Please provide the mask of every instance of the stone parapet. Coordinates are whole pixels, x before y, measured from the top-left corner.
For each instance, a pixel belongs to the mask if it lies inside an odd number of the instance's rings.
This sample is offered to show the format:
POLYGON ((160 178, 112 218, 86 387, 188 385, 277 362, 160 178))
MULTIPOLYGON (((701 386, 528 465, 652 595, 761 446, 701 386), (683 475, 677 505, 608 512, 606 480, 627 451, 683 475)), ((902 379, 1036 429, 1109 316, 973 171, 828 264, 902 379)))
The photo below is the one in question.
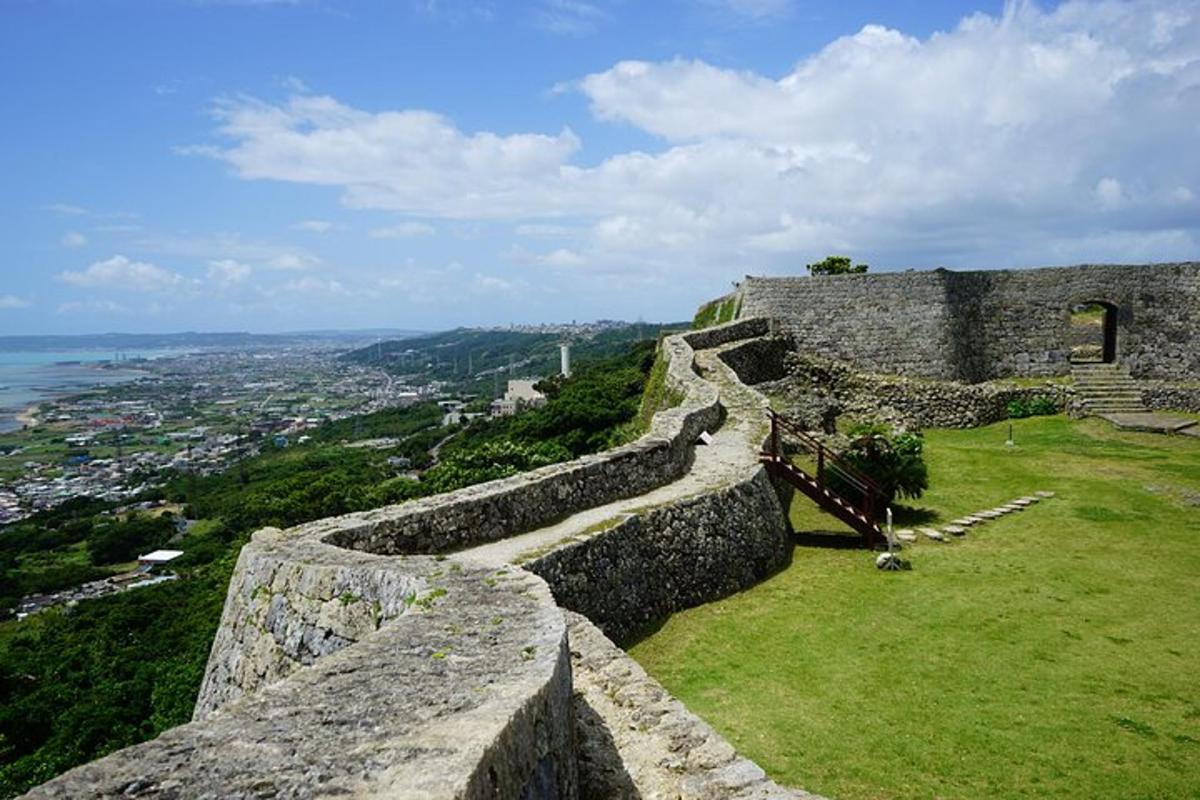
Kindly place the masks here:
POLYGON ((578 796, 566 627, 543 582, 529 574, 419 556, 401 560, 345 551, 310 537, 298 539, 272 532, 247 546, 251 553, 241 560, 223 623, 236 629, 214 648, 213 660, 228 660, 230 675, 257 675, 255 686, 194 722, 66 773, 26 794, 27 798, 264 798, 352 797, 568 799, 578 796))
MULTIPOLYGON (((314 526, 331 531, 331 544, 383 554, 441 553, 500 539, 541 526, 584 509, 644 493, 679 477, 688 469, 694 444, 701 431, 714 429, 719 423, 721 412, 717 390, 695 373, 692 335, 676 335, 665 338, 662 344, 670 360, 667 375, 668 387, 684 396, 682 404, 655 414, 649 433, 630 444, 590 456, 451 492, 380 509, 319 521, 298 529, 314 526)), ((704 341, 762 327, 762 321, 717 327, 704 341)))
POLYGON ((671 613, 734 594, 755 584, 787 565, 792 548, 785 513, 764 468, 756 465, 745 477, 724 489, 638 512, 603 529, 571 542, 525 564, 525 568, 545 579, 559 605, 585 615, 615 641, 622 642, 671 613))

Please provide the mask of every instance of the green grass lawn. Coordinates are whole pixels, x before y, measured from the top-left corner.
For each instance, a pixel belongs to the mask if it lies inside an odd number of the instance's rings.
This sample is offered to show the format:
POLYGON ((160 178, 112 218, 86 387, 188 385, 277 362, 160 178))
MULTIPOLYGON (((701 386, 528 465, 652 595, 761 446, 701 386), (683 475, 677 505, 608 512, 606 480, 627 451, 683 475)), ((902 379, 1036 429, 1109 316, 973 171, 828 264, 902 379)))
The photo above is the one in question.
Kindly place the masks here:
MULTIPOLYGON (((789 568, 745 593, 679 614, 630 651, 646 669, 780 782, 839 798, 1100 798, 1200 798, 1200 505, 1200 440, 1118 432, 1097 421, 1074 422, 1060 416, 1015 421, 1016 449, 1005 449, 1007 423, 969 431, 934 430, 926 434, 932 488, 917 504, 943 522, 1044 488, 1059 496, 983 526, 947 545, 922 542, 903 551, 914 569, 899 573, 877 572, 867 551, 799 547, 789 568)), ((837 527, 802 497, 792 511, 799 529, 837 527)))

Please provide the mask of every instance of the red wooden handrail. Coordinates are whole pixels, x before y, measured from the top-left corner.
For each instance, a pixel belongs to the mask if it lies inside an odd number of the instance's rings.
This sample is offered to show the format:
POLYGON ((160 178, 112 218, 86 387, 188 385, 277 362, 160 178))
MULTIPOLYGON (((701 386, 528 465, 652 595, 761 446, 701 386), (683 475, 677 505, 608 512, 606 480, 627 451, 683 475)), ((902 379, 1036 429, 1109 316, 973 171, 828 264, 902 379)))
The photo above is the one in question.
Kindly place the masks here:
POLYGON ((771 426, 770 449, 768 454, 773 460, 781 461, 785 458, 780 441, 781 428, 800 443, 804 449, 817 459, 817 480, 823 487, 825 469, 832 469, 848 484, 862 495, 862 507, 868 518, 874 519, 876 500, 886 498, 882 488, 876 481, 848 462, 818 439, 805 431, 795 422, 773 410, 768 409, 771 426))

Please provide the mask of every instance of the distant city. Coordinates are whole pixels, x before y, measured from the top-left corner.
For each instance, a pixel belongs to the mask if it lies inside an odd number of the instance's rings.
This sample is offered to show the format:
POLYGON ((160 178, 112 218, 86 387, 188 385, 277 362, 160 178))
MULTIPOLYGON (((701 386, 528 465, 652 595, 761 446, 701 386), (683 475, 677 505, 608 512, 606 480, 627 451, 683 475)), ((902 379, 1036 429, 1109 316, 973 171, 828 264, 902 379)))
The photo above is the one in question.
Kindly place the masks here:
POLYGON ((539 376, 569 367, 557 342, 589 342, 607 333, 641 327, 652 337, 659 327, 611 320, 583 323, 516 325, 458 331, 422 337, 411 331, 358 331, 267 335, 239 334, 106 335, 99 337, 0 337, 0 365, 13 353, 50 349, 65 352, 102 341, 114 350, 111 357, 91 356, 91 363, 70 365, 73 391, 64 396, 49 396, 13 410, 21 427, 0 434, 0 525, 15 522, 79 496, 123 502, 165 482, 172 474, 212 475, 269 447, 286 447, 307 442, 307 431, 334 420, 429 400, 441 400, 446 424, 461 424, 486 414, 511 415, 523 406, 536 406, 542 398, 533 386, 539 376), (150 358, 131 357, 124 351, 164 347, 191 348, 150 358), (490 343, 495 333, 520 334, 519 344, 502 351, 490 343), (537 359, 527 345, 544 344, 550 355, 537 359), (78 384, 90 375, 94 384, 84 389, 78 384), (483 394, 487 402, 466 408, 483 394))

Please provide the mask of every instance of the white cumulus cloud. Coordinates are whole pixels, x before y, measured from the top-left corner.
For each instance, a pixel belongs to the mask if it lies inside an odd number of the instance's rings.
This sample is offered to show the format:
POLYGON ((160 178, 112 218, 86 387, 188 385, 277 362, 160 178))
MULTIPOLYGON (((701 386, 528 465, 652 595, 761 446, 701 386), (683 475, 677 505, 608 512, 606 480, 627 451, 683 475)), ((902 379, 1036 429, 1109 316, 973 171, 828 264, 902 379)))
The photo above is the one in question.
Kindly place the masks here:
POLYGON ((184 278, 180 275, 150 263, 134 261, 122 255, 116 255, 109 259, 93 263, 81 271, 65 271, 59 275, 60 280, 68 284, 79 287, 137 291, 146 292, 168 290, 184 283, 184 278))
POLYGON ((379 208, 449 217, 509 217, 523 209, 536 211, 544 201, 537 185, 565 165, 579 147, 579 140, 568 128, 556 135, 530 134, 499 135, 489 132, 465 134, 444 117, 429 111, 411 110, 370 113, 351 108, 329 97, 300 96, 278 106, 247 99, 225 100, 216 107, 221 133, 234 141, 229 147, 195 150, 224 160, 244 178, 281 180, 343 187, 345 203, 353 207, 379 208), (525 199, 532 190, 536 196, 530 202, 525 199))
MULTIPOLYGON (((585 144, 566 126, 558 134, 467 132, 430 110, 361 111, 329 97, 297 96, 280 105, 242 99, 222 103, 217 111, 226 144, 202 151, 229 164, 243 177, 337 186, 350 206, 461 220, 505 219, 530 226, 569 217, 576 233, 563 237, 562 250, 608 271, 625 267, 669 271, 790 268, 832 252, 848 252, 881 266, 978 265, 1195 257, 1200 235, 1200 6, 1184 0, 1068 0, 1048 12, 1029 2, 1013 2, 998 16, 971 14, 952 29, 925 38, 873 24, 800 58, 784 75, 767 75, 689 59, 620 62, 575 83, 599 120, 631 126, 658 139, 658 148, 580 159, 585 144)), ((754 15, 786 12, 788 3, 730 0, 724 4, 754 15)))

